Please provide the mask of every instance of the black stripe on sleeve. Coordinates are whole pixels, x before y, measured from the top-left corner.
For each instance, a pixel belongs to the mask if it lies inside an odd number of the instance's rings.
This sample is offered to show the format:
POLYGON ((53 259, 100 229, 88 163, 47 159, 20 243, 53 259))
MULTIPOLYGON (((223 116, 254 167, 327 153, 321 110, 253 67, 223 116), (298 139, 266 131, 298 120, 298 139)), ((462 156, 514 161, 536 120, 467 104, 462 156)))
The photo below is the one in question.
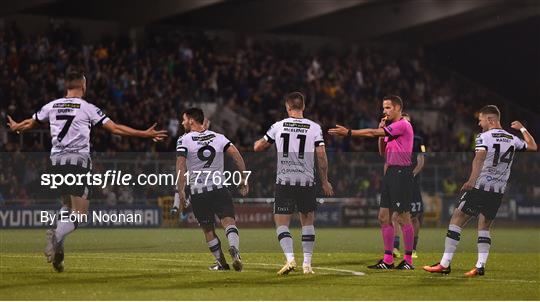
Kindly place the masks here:
POLYGON ((37 110, 34 114, 33 118, 39 123, 42 124, 43 122, 39 119, 38 114, 38 112, 41 110, 37 110))
POLYGON ((108 116, 104 116, 102 119, 97 122, 94 126, 101 126, 103 122, 107 117, 108 116))
POLYGON ((180 147, 178 148, 177 149, 177 157, 181 156, 186 157, 187 157, 187 155, 188 151, 186 147, 180 147))
POLYGON ((269 142, 271 144, 272 144, 276 141, 275 140, 271 138, 268 134, 265 134, 264 139, 265 137, 265 140, 269 142))
POLYGON ((315 147, 322 146, 326 145, 325 144, 324 141, 320 140, 322 141, 316 141, 315 143, 315 147))
POLYGON ((223 152, 226 152, 228 148, 233 144, 229 141, 224 147, 223 150, 223 152))

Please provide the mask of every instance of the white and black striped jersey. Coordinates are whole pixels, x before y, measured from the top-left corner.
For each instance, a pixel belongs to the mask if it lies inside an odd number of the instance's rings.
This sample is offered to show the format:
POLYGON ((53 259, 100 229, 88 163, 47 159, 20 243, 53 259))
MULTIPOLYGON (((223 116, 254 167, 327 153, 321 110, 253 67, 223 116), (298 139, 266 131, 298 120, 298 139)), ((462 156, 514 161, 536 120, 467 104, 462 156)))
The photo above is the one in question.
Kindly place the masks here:
POLYGON ((185 134, 178 139, 176 148, 177 156, 182 156, 186 157, 187 170, 190 174, 186 184, 190 186, 191 194, 199 194, 224 187, 219 180, 223 181, 224 163, 224 152, 233 144, 224 135, 208 130, 201 132, 193 131, 185 134))
POLYGON ((277 155, 276 183, 282 185, 305 186, 313 186, 315 182, 315 147, 324 145, 323 134, 320 125, 308 119, 302 118, 287 118, 273 124, 264 137, 267 142, 276 144, 277 155))
POLYGON ((91 165, 90 158, 90 137, 91 127, 101 125, 109 120, 99 108, 79 98, 61 98, 50 102, 44 106, 33 115, 33 119, 39 122, 48 122, 50 126, 50 131, 52 140, 51 159, 53 165, 66 165, 64 164, 78 165, 89 169, 91 165))
POLYGON ((502 129, 492 129, 478 135, 476 139, 476 151, 482 150, 486 150, 487 154, 480 174, 475 184, 475 188, 486 191, 498 193, 504 193, 510 174, 512 164, 514 157, 515 151, 525 151, 528 145, 521 139, 513 135, 502 129))

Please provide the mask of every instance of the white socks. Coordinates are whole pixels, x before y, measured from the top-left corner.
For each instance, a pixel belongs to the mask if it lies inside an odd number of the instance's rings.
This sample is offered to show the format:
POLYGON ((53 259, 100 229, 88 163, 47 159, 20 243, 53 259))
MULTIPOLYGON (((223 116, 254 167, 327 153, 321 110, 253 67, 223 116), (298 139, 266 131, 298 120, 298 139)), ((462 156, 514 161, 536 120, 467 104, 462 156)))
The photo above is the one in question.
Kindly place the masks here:
POLYGON ((288 262, 294 260, 293 244, 293 240, 291 235, 287 226, 282 225, 277 227, 276 231, 278 239, 279 242, 286 257, 288 262))
POLYGON ((444 268, 450 266, 450 263, 456 250, 460 240, 460 235, 462 231, 462 228, 456 225, 450 224, 448 229, 447 234, 445 241, 445 248, 443 256, 440 263, 444 268))
POLYGON ((238 251, 239 249, 239 240, 240 242, 238 228, 234 225, 229 225, 225 230, 225 232, 229 242, 230 247, 235 247, 238 251))
POLYGON ((308 225, 310 226, 303 226, 302 229, 302 242, 303 252, 304 258, 303 265, 310 266, 311 266, 311 261, 313 253, 314 246, 315 240, 315 229, 313 225, 308 225))
POLYGON ((490 234, 489 230, 479 230, 478 233, 478 239, 477 243, 478 251, 478 259, 476 265, 477 268, 484 267, 487 261, 491 244, 491 241, 490 234))

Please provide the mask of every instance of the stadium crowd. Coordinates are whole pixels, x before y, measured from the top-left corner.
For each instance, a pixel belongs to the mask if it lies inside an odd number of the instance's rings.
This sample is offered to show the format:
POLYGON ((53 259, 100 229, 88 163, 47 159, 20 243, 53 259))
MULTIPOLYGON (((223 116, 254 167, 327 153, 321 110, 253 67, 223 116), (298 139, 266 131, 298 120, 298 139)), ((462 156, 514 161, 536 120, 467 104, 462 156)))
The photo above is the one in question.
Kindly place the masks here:
MULTIPOLYGON (((0 199, 32 200, 31 192, 25 191, 25 185, 37 180, 38 165, 46 165, 46 161, 29 161, 31 155, 19 151, 48 152, 50 147, 49 139, 40 140, 36 134, 26 134, 22 140, 15 134, 7 132, 4 117, 8 114, 19 120, 27 117, 49 101, 64 95, 64 75, 71 70, 84 70, 89 81, 86 99, 101 108, 110 118, 137 128, 146 128, 155 122, 169 130, 170 136, 166 142, 159 144, 139 139, 121 139, 97 128, 93 131, 92 146, 94 151, 112 154, 123 152, 138 152, 149 158, 155 155, 147 153, 174 152, 176 139, 181 133, 179 115, 187 107, 205 102, 217 103, 219 107, 227 107, 239 115, 241 126, 230 132, 227 120, 213 126, 221 130, 243 151, 251 150, 253 142, 264 134, 271 124, 285 115, 282 98, 289 91, 298 90, 304 92, 307 98, 306 117, 319 122, 325 130, 339 122, 354 128, 377 127, 380 117, 380 100, 388 93, 404 96, 407 112, 438 112, 435 122, 429 123, 413 115, 416 133, 422 136, 429 152, 468 152, 473 149, 474 137, 479 130, 472 113, 490 98, 485 91, 448 73, 434 71, 420 50, 392 55, 377 45, 339 53, 326 47, 315 54, 306 50, 299 43, 279 41, 259 42, 248 40, 236 44, 202 34, 172 32, 148 35, 143 42, 135 42, 126 37, 105 38, 94 43, 84 43, 79 32, 62 22, 51 21, 49 28, 40 35, 23 35, 15 23, 0 30, 0 151, 4 152, 0 174, 0 199), (25 165, 16 165, 11 157, 16 152, 25 165)), ((360 171, 355 175, 365 179, 359 183, 350 178, 337 177, 351 165, 348 157, 337 153, 350 151, 376 152, 376 140, 343 140, 325 136, 328 150, 337 158, 330 173, 338 192, 354 192, 359 195, 374 196, 378 191, 380 172, 360 171)), ((107 203, 132 202, 134 198, 150 199, 160 192, 136 192, 131 188, 96 192, 107 203)), ((468 168, 440 178, 450 183, 464 181, 468 168)), ((272 186, 260 186, 254 189, 261 197, 272 192, 272 186)), ((515 173, 516 178, 522 177, 518 186, 529 188, 526 173, 515 173)), ((129 168, 136 172, 144 164, 136 163, 129 168)), ((361 157, 355 157, 356 163, 371 162, 361 157)), ((529 169, 539 169, 537 161, 529 169)))

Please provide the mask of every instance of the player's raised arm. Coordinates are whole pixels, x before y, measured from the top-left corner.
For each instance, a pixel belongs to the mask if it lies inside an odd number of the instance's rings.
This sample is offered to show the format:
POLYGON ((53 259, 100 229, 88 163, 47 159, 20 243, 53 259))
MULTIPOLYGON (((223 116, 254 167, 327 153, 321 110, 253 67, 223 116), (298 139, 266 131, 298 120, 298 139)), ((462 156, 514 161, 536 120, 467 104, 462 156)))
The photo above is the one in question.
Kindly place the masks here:
POLYGON ((249 189, 248 180, 249 174, 244 173, 246 170, 246 168, 244 160, 237 148, 234 145, 230 144, 227 148, 225 152, 229 156, 233 159, 234 164, 239 172, 241 173, 242 177, 242 179, 239 186, 238 186, 240 194, 243 196, 247 196, 249 189))
POLYGON ((386 136, 386 132, 383 128, 375 129, 368 129, 370 128, 365 129, 353 130, 337 124, 335 128, 332 128, 327 132, 331 135, 337 136, 341 136, 346 137, 344 136, 355 137, 382 137, 386 136))
POLYGON ((511 123, 511 127, 522 132, 524 139, 526 143, 526 151, 537 151, 537 145, 534 139, 527 129, 523 126, 521 122, 517 121, 515 121, 511 123))
POLYGON ((334 194, 332 186, 328 179, 328 162, 326 153, 324 145, 320 145, 315 148, 316 155, 318 171, 321 182, 322 188, 325 196, 333 196, 334 194))
POLYGON ((34 128, 38 125, 38 122, 34 119, 32 118, 26 119, 21 122, 15 122, 8 114, 7 119, 8 119, 8 123, 7 124, 11 131, 19 133, 22 132, 30 130, 34 128))
POLYGON ((151 138, 156 141, 160 141, 167 137, 167 130, 155 130, 156 124, 155 122, 152 126, 145 130, 140 130, 134 129, 128 126, 116 123, 111 120, 109 120, 103 124, 103 128, 112 133, 117 135, 147 138, 151 138))

